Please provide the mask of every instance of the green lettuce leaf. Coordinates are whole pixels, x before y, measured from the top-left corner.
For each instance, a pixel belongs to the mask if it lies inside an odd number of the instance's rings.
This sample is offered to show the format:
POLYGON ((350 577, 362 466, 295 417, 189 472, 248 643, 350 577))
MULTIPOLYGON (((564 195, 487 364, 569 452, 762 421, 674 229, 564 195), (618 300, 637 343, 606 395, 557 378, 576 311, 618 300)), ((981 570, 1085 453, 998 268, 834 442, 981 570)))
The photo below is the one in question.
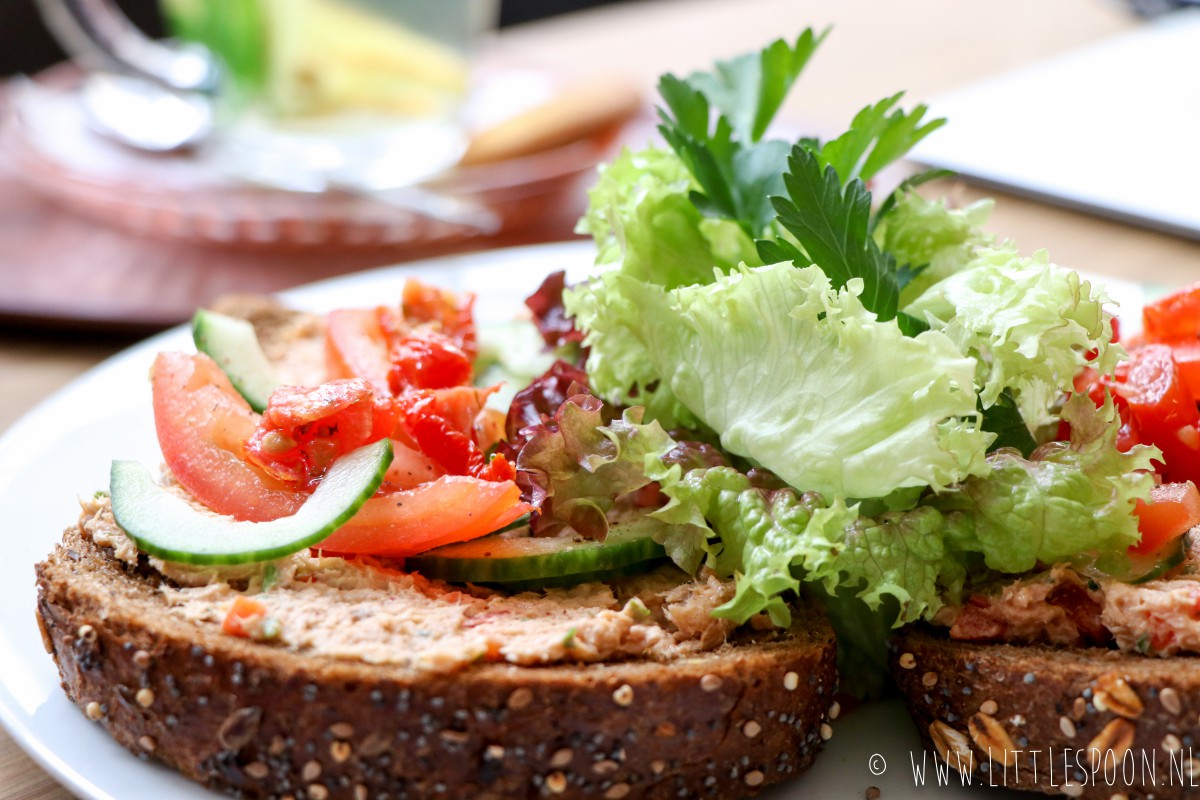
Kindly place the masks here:
POLYGON ((992 200, 981 200, 960 209, 950 209, 944 200, 928 200, 912 191, 900 194, 894 206, 880 217, 874 232, 875 239, 880 248, 894 257, 897 263, 912 268, 921 268, 921 272, 903 288, 900 299, 902 306, 909 304, 934 284, 961 270, 980 248, 994 245, 994 237, 982 231, 994 204, 992 200))
POLYGON ((858 597, 871 608, 878 608, 888 596, 898 603, 899 621, 912 622, 940 607, 943 587, 961 584, 963 572, 956 562, 947 559, 942 540, 943 515, 926 506, 906 512, 888 512, 874 519, 860 516, 856 507, 848 507, 840 497, 828 503, 818 493, 756 488, 747 476, 731 468, 721 467, 691 471, 674 480, 660 475, 660 481, 671 502, 651 515, 680 531, 693 530, 708 556, 706 564, 722 576, 737 575, 736 596, 715 613, 742 622, 765 610, 776 624, 788 625, 789 613, 783 597, 799 588, 801 579, 819 584, 831 595, 843 586, 854 588, 858 597))
POLYGON ((1120 420, 1110 399, 1102 409, 1096 409, 1086 395, 1074 395, 1064 406, 1061 417, 1071 425, 1071 441, 1044 444, 1027 460, 1011 449, 998 451, 988 456, 993 471, 985 478, 973 478, 929 500, 929 504, 947 515, 947 545, 959 554, 979 553, 988 568, 1009 574, 1031 570, 1039 561, 1048 564, 1075 558, 1086 552, 1121 552, 1139 541, 1137 518, 1132 514, 1137 499, 1148 500, 1153 483, 1150 459, 1160 457, 1156 448, 1140 446, 1121 454, 1115 446, 1120 420))
MULTIPOLYGON (((615 310, 625 331, 639 341, 663 387, 718 435, 724 449, 770 470, 792 486, 844 498, 882 497, 902 487, 948 485, 987 470, 984 455, 993 437, 979 429, 973 381, 975 362, 962 355, 946 337, 933 331, 906 338, 895 323, 879 323, 858 299, 859 281, 838 292, 819 268, 780 265, 738 271, 707 285, 668 290, 619 275, 610 276, 609 287, 622 301, 615 310)), ((593 374, 595 385, 603 391, 601 380, 593 374)))
POLYGON ((1075 372, 1085 363, 1109 374, 1124 350, 1111 344, 1112 333, 1111 314, 1104 310, 1105 294, 1075 273, 1050 264, 1044 250, 1031 257, 1021 257, 1013 247, 981 250, 960 270, 938 282, 903 310, 943 332, 963 352, 974 356, 980 365, 977 380, 981 402, 986 409, 996 403, 1006 388, 1012 390, 1024 421, 1031 430, 1052 421, 1051 404, 1060 393, 1071 390, 1075 372))
POLYGON ((619 266, 626 274, 672 287, 711 281, 714 266, 727 271, 742 262, 757 263, 754 243, 735 222, 705 218, 688 197, 696 185, 686 167, 672 151, 650 148, 640 151, 624 150, 612 163, 602 167, 596 184, 589 190, 589 207, 577 226, 577 232, 591 234, 598 245, 596 264, 619 266))

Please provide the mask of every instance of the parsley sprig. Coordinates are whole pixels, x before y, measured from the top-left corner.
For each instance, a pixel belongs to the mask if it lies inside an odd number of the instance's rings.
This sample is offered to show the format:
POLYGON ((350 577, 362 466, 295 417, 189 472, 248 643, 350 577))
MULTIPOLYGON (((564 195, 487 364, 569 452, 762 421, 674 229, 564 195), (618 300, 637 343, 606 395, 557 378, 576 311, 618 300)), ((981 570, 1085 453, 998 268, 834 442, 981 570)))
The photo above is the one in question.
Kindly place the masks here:
MULTIPOLYGON (((893 257, 880 249, 871 235, 875 225, 897 202, 894 192, 872 216, 872 195, 865 184, 945 122, 941 119, 927 120, 924 104, 907 111, 899 107, 901 92, 859 110, 846 132, 825 143, 806 137, 793 144, 762 139, 787 94, 828 32, 815 33, 810 27, 791 44, 780 39, 761 51, 717 64, 713 72, 696 72, 684 80, 668 73, 661 78, 658 89, 666 106, 659 109, 661 134, 693 175, 698 187, 689 198, 703 214, 733 221, 756 241, 758 253, 766 264, 789 260, 799 265, 818 264, 839 289, 854 277, 863 280, 862 302, 883 321, 895 319, 910 336, 928 327, 924 323, 897 311, 900 289, 920 271, 922 265, 897 265, 893 257)), ((931 171, 914 177, 897 192, 944 173, 931 171)))

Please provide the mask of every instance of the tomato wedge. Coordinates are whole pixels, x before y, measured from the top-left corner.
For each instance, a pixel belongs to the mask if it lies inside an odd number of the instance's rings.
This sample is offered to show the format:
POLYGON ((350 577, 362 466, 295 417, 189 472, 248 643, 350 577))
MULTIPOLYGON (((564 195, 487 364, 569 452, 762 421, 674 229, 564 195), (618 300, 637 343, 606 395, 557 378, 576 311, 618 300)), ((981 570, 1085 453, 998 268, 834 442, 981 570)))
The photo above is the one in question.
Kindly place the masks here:
POLYGON ((1167 481, 1200 481, 1200 416, 1193 396, 1181 378, 1168 345, 1150 343, 1132 352, 1128 368, 1113 388, 1126 402, 1134 429, 1141 441, 1158 446, 1163 454, 1164 465, 1161 473, 1167 481))
POLYGON ((1150 503, 1138 502, 1134 512, 1139 517, 1139 529, 1143 535, 1141 541, 1129 549, 1133 553, 1148 554, 1177 538, 1200 523, 1200 494, 1192 481, 1159 485, 1153 489, 1150 503))
POLYGON ((366 378, 381 392, 388 392, 390 364, 387 344, 380 323, 381 309, 344 309, 331 312, 326 317, 326 359, 330 376, 337 378, 366 378))
POLYGON ((154 363, 152 374, 153 406, 158 439, 165 461, 177 480, 203 504, 221 513, 245 520, 266 521, 295 513, 309 495, 296 491, 286 483, 271 478, 244 460, 244 444, 253 434, 259 417, 233 387, 220 367, 205 354, 159 353, 154 363))
MULTIPOLYGON (((293 514, 309 495, 272 478, 243 459, 244 443, 253 433, 259 420, 214 361, 204 354, 161 353, 155 361, 152 379, 156 425, 165 460, 181 485, 215 512, 258 522, 293 514)), ((494 482, 466 476, 445 476, 413 488, 379 495, 366 502, 350 523, 335 533, 326 549, 335 552, 393 556, 410 555, 441 544, 468 540, 496 530, 531 510, 520 498, 520 491, 513 481, 494 482)))
POLYGON ((465 476, 444 476, 434 481, 411 489, 373 498, 351 520, 322 543, 318 548, 327 553, 366 554, 389 557, 406 557, 443 545, 477 538, 510 523, 533 509, 520 501, 520 490, 513 481, 493 482, 465 476))
POLYGON ((1194 339, 1200 336, 1200 281, 1185 287, 1144 306, 1143 311, 1144 336, 1147 342, 1169 342, 1187 339, 1194 339))

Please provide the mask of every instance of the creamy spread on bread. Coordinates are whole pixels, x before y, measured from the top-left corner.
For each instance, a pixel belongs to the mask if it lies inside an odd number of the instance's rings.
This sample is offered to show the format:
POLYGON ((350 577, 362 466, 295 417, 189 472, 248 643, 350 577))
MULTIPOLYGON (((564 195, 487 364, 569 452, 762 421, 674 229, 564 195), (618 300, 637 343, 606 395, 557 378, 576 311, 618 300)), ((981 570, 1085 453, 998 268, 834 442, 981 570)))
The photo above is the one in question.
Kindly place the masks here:
POLYGON ((948 628, 950 637, 961 641, 1000 642, 1070 646, 1114 646, 1122 651, 1166 657, 1182 654, 1200 654, 1200 575, 1196 574, 1197 554, 1193 551, 1182 565, 1163 578, 1131 585, 1100 574, 1089 578, 1067 565, 1058 565, 971 595, 963 605, 944 607, 933 622, 948 628))
MULTIPOLYGON (((598 583, 510 595, 479 587, 456 587, 368 559, 322 558, 303 551, 271 563, 271 577, 263 564, 208 568, 175 564, 148 556, 147 563, 165 578, 161 590, 170 613, 197 624, 219 628, 236 598, 250 591, 273 621, 271 643, 301 654, 397 665, 435 672, 452 672, 479 661, 496 661, 522 665, 599 662, 633 657, 666 660, 718 647, 734 627, 732 622, 713 617, 711 611, 733 597, 733 584, 708 574, 694 580, 672 566, 615 584, 598 583)), ((107 497, 84 500, 81 533, 125 562, 136 566, 140 552, 113 520, 107 497)))

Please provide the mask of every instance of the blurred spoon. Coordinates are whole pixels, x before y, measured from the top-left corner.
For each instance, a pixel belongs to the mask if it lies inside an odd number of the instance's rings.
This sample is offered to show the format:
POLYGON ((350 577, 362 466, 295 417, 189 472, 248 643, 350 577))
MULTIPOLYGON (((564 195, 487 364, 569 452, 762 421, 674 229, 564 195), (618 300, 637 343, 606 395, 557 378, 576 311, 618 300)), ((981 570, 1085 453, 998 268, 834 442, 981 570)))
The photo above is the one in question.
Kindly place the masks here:
POLYGON ((196 146, 210 135, 213 127, 213 109, 209 99, 198 93, 173 90, 151 81, 125 75, 96 72, 88 76, 81 87, 80 95, 89 125, 95 132, 135 149, 155 153, 168 153, 196 146))

